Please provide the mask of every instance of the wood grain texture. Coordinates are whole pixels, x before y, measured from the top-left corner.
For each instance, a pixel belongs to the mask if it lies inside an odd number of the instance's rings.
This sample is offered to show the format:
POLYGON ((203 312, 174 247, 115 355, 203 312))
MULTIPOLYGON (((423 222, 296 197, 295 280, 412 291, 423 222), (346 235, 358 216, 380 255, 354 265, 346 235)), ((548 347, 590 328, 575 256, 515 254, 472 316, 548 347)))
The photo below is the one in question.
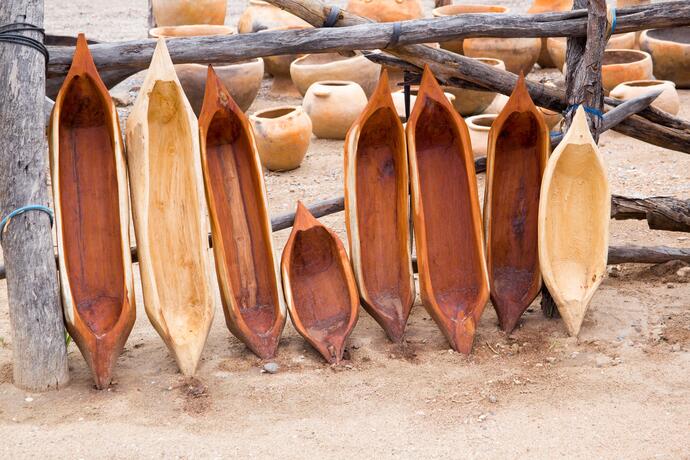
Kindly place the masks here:
POLYGON ((631 219, 642 220, 646 220, 650 229, 657 230, 684 232, 690 232, 690 200, 681 200, 669 197, 630 198, 618 195, 612 195, 612 218, 618 220, 626 220, 631 219))
POLYGON ((589 304, 596 290, 602 281, 606 272, 611 200, 608 181, 603 161, 589 129, 584 109, 579 107, 570 128, 560 145, 553 152, 547 164, 542 183, 539 213, 539 260, 544 281, 570 334, 577 337, 589 304))
POLYGON ((199 149, 199 136, 196 118, 184 94, 169 56, 164 39, 159 39, 157 48, 136 102, 129 117, 126 130, 127 150, 134 223, 137 240, 145 307, 148 317, 174 356, 182 373, 187 376, 194 375, 205 344, 214 313, 214 302, 210 284, 210 272, 204 192, 199 149))
POLYGON ((267 207, 267 198, 262 169, 251 126, 248 119, 234 101, 220 79, 209 65, 204 102, 199 120, 201 160, 214 245, 216 271, 227 327, 251 350, 262 359, 269 359, 275 355, 285 322, 286 315, 273 247, 272 232, 267 207))
POLYGON ((467 355, 472 349, 476 327, 489 297, 489 287, 473 158, 467 126, 447 99, 428 66, 425 70, 415 107, 407 124, 407 139, 410 169, 413 217, 422 301, 454 349, 467 355))
POLYGON ((359 298, 355 277, 344 247, 335 233, 321 224, 313 217, 302 203, 298 202, 294 226, 283 252, 281 263, 281 269, 286 300, 293 324, 298 332, 331 364, 338 364, 342 359, 346 341, 358 320, 359 298))
POLYGON ((129 194, 121 131, 117 110, 91 59, 85 36, 80 34, 72 68, 56 100, 52 116, 49 137, 52 179, 63 307, 67 328, 91 369, 97 388, 104 389, 109 386, 115 364, 133 327, 136 317, 129 235, 129 194))
POLYGON ((487 170, 484 205, 484 221, 487 264, 492 303, 497 313, 500 327, 508 333, 512 332, 521 316, 539 294, 542 284, 538 256, 538 221, 539 199, 542 176, 550 150, 549 130, 541 113, 533 103, 521 75, 515 90, 503 110, 493 123, 489 135, 487 155, 487 170))
POLYGON ((396 111, 390 92, 387 72, 384 70, 377 87, 365 109, 351 127, 345 141, 345 200, 346 224, 352 262, 363 306, 383 328, 391 340, 398 343, 402 341, 406 325, 415 297, 414 281, 411 264, 411 246, 409 186, 405 133, 396 111))
MULTIPOLYGON (((7 266, 7 284, 10 325, 12 334, 13 379, 16 386, 29 391, 42 391, 64 387, 69 380, 62 311, 60 307, 58 284, 49 216, 40 212, 28 212, 12 219, 5 229, 2 241, 3 259, 7 266)), ((43 56, 34 49, 16 44, 0 42, 0 166, 0 218, 21 207, 32 204, 49 205, 44 115, 45 61, 43 56)), ((0 5, 0 24, 26 22, 43 27, 43 0, 1 0, 0 5)), ((23 31, 18 34, 41 40, 38 32, 23 31)))

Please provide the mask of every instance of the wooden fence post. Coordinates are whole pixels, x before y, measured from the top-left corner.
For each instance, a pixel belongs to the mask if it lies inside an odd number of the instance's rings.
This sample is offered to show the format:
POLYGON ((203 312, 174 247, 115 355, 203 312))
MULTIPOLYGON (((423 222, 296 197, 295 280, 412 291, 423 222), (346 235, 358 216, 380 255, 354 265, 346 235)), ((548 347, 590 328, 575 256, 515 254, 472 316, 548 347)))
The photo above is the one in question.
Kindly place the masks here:
MULTIPOLYGON (((29 391, 41 391, 63 387, 69 380, 63 319, 59 296, 49 216, 41 212, 31 211, 13 218, 7 225, 1 242, 7 271, 7 284, 12 341, 14 384, 29 391)), ((26 46, 0 41, 0 138, 0 215, 4 217, 14 210, 27 205, 48 205, 47 156, 44 117, 45 77, 46 62, 44 56, 35 49, 26 46)), ((28 23, 42 28, 44 0, 3 0, 0 4, 0 24, 28 23)), ((43 37, 36 31, 17 31, 22 35, 38 39, 43 37)))

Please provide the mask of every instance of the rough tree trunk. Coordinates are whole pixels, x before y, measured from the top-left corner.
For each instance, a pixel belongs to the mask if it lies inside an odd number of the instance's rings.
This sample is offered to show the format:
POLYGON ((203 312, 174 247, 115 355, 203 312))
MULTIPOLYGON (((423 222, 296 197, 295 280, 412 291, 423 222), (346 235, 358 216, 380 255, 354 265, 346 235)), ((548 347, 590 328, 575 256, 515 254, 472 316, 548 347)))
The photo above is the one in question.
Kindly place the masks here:
MULTIPOLYGON (((3 254, 7 269, 8 298, 12 339, 14 384, 32 392, 58 388, 67 384, 69 379, 67 364, 64 328, 59 296, 49 217, 42 212, 28 212, 11 220, 3 237, 2 244, 3 254)), ((48 205, 46 140, 44 128, 45 68, 44 56, 32 48, 0 42, 0 173, 0 212, 3 216, 20 207, 33 204, 48 205)), ((0 24, 26 22, 42 27, 44 0, 1 0, 0 5, 0 24)), ((37 32, 18 32, 27 36, 41 39, 37 32)))

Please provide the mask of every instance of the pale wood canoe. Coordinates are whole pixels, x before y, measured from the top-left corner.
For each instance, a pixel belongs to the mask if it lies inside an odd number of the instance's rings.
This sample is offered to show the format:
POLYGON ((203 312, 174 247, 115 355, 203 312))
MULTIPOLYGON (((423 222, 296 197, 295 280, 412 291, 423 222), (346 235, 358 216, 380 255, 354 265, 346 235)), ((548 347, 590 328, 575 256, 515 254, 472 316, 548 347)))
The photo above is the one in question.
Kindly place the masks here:
POLYGON ((404 129, 398 117, 389 89, 387 72, 385 70, 366 108, 350 128, 345 141, 345 202, 346 224, 352 262, 363 306, 381 326, 392 341, 401 343, 410 312, 415 299, 415 290, 410 251, 411 247, 409 188, 409 181, 404 129))
POLYGON ((113 369, 135 322, 136 317, 129 235, 129 205, 127 175, 118 115, 114 104, 94 65, 85 37, 80 34, 71 68, 57 97, 51 118, 49 140, 62 300, 67 328, 91 369, 97 388, 106 389, 111 382, 113 369))
POLYGON ((544 281, 556 304, 569 333, 573 336, 578 335, 590 301, 605 275, 607 263, 611 198, 605 165, 589 129, 584 109, 579 107, 570 128, 548 161, 542 183, 539 213, 539 260, 544 281))
POLYGON ((204 102, 199 121, 202 166, 212 232, 217 277, 227 325, 231 332, 259 357, 267 359, 275 355, 284 326, 286 315, 273 247, 271 223, 267 207, 267 199, 262 169, 250 123, 212 68, 209 66, 204 102))
POLYGON ((473 155, 467 126, 448 100, 427 65, 425 69, 416 104, 406 128, 410 168, 413 218, 422 301, 446 337, 453 349, 467 354, 471 352, 476 328, 489 297, 489 289, 473 155))
POLYGON ((127 123, 126 136, 133 214, 146 312, 149 318, 175 358, 181 373, 191 377, 195 372, 214 316, 214 300, 211 288, 205 203, 200 158, 197 120, 187 100, 177 77, 164 40, 159 39, 150 67, 127 123))
POLYGON ((291 319, 296 329, 329 363, 336 364, 342 360, 346 340, 351 333, 358 319, 359 298, 355 278, 343 244, 334 232, 324 226, 316 220, 302 203, 298 202, 297 210, 292 231, 282 254, 281 269, 286 300, 291 319))
POLYGON ((489 135, 487 158, 487 169, 484 208, 484 219, 487 263, 492 303, 497 313, 500 327, 508 333, 512 332, 524 312, 539 294, 542 282, 539 265, 538 242, 538 224, 539 200, 542 176, 550 150, 549 130, 540 111, 534 104, 528 92, 522 73, 514 90, 505 107, 493 123, 489 135))

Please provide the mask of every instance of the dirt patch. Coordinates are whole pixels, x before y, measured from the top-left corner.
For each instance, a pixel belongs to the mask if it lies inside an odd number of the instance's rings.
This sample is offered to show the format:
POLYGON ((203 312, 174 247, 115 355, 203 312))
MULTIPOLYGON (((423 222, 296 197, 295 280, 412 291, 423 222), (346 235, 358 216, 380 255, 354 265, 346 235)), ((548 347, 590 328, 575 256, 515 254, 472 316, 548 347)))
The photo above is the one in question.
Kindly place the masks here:
POLYGON ((204 414, 210 409, 212 402, 208 387, 202 382, 195 378, 189 378, 180 387, 179 389, 184 402, 183 407, 184 412, 190 415, 199 416, 204 414))
POLYGON ((12 383, 13 379, 13 368, 11 363, 6 363, 0 366, 0 385, 6 383, 12 383))

